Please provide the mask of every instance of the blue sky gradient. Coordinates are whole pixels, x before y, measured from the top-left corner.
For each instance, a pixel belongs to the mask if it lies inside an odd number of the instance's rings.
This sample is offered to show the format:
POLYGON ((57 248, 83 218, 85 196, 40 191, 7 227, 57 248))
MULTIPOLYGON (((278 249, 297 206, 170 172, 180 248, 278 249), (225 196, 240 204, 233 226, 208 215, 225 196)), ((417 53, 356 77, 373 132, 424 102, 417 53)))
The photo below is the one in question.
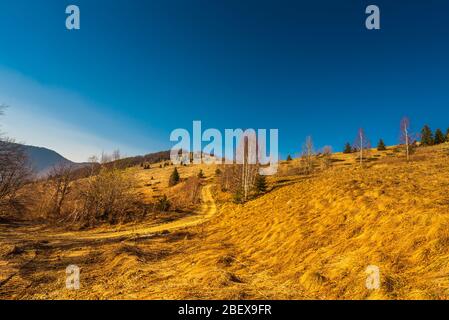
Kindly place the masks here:
POLYGON ((204 128, 279 128, 280 149, 282 156, 299 154, 305 136, 312 135, 317 147, 331 144, 338 152, 346 141, 352 142, 359 127, 364 127, 373 145, 382 137, 388 145, 398 143, 400 118, 405 115, 410 117, 413 129, 418 132, 424 123, 446 130, 449 125, 449 24, 449 2, 444 0, 416 1, 353 1, 177 0, 151 1, 97 0, 51 1, 0 0, 0 102, 10 105, 1 127, 10 135, 26 143, 49 147, 76 161, 84 161, 90 154, 119 148, 129 156, 170 148, 169 134, 175 128, 192 128, 192 120, 201 120, 204 128), (381 31, 365 30, 365 7, 374 3, 381 8, 381 31), (68 31, 65 27, 65 6, 77 4, 81 11, 81 31, 68 31))

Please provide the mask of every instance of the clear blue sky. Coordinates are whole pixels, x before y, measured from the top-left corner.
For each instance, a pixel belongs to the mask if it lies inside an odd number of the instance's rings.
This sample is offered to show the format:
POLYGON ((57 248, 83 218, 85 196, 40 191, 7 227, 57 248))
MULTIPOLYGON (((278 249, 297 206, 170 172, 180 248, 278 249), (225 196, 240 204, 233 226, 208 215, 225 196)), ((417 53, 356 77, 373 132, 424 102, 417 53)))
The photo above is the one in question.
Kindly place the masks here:
POLYGON ((2 129, 25 143, 50 147, 72 159, 82 161, 90 154, 120 148, 129 155, 170 148, 169 133, 176 128, 191 128, 193 120, 201 120, 206 128, 278 128, 282 156, 297 154, 306 135, 312 135, 317 147, 329 145, 340 151, 346 141, 352 142, 359 127, 363 127, 374 145, 381 136, 389 144, 398 143, 400 117, 408 115, 416 132, 425 123, 445 130, 449 125, 449 4, 447 0, 408 1, 262 0, 88 0, 58 1, 0 0, 0 103, 10 104, 2 129), (364 28, 365 7, 376 3, 381 9, 381 31, 369 31, 364 28), (65 30, 65 6, 76 3, 81 9, 81 31, 65 30))

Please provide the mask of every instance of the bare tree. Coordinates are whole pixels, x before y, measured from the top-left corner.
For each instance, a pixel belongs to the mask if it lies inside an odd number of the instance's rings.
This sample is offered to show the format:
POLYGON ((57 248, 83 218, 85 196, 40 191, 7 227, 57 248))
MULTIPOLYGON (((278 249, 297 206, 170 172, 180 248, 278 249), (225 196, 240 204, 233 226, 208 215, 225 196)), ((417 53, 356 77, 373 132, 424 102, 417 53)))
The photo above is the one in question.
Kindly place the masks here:
MULTIPOLYGON (((16 144, 13 140, 3 137, 0 131, 0 206, 14 203, 17 199, 18 191, 27 183, 32 179, 32 171, 29 165, 28 158, 22 145, 16 144)), ((0 105, 0 115, 3 115, 3 110, 7 107, 4 105, 0 105)))
POLYGON ((88 162, 90 165, 90 176, 94 176, 93 175, 95 171, 95 168, 98 164, 99 160, 97 156, 95 155, 93 155, 88 158, 88 162))
POLYGON ((177 193, 169 198, 173 205, 173 209, 188 210, 194 208, 190 207, 199 203, 201 196, 201 179, 196 176, 192 176, 186 179, 186 180, 176 192, 177 193))
POLYGON ((105 164, 111 162, 112 160, 112 156, 104 152, 103 151, 101 155, 100 162, 101 164, 105 164))
POLYGON ((359 158, 361 166, 363 164, 363 160, 367 153, 370 147, 370 143, 363 129, 364 128, 360 128, 357 135, 354 145, 354 149, 359 153, 359 158))
POLYGON ((330 146, 324 146, 322 152, 322 165, 324 169, 326 169, 330 167, 332 163, 331 159, 332 153, 332 147, 330 146))
POLYGON ((88 156, 88 161, 89 163, 93 163, 94 164, 99 162, 98 156, 97 155, 93 155, 89 157, 88 156))
POLYGON ((139 209, 134 206, 139 200, 134 191, 134 187, 136 183, 134 177, 126 175, 120 170, 113 168, 109 169, 103 168, 98 175, 89 180, 86 186, 79 190, 79 197, 81 205, 79 209, 75 211, 72 219, 75 221, 83 221, 91 225, 101 221, 107 221, 111 223, 121 222, 125 221, 132 216, 138 214, 139 209))
POLYGON ((221 171, 220 180, 221 190, 224 191, 231 191, 233 190, 234 178, 235 174, 234 173, 235 166, 233 165, 227 164, 223 164, 222 167, 221 171))
POLYGON ((121 154, 119 149, 117 149, 113 151, 112 156, 112 161, 116 161, 121 159, 121 154))
POLYGON ((8 139, 0 139, 0 204, 12 203, 16 199, 17 193, 27 182, 29 182, 32 176, 32 171, 29 165, 27 156, 23 146, 19 145, 8 139))
POLYGON ((407 162, 408 161, 410 160, 411 149, 411 146, 415 143, 416 139, 415 135, 412 134, 410 128, 410 121, 408 117, 404 117, 401 119, 400 126, 401 134, 400 139, 400 143, 404 145, 405 146, 407 162))
POLYGON ((74 178, 74 169, 73 165, 61 163, 53 167, 51 171, 49 176, 48 181, 52 187, 53 191, 51 202, 51 213, 58 217, 61 215, 61 211, 65 201, 68 195, 71 191, 71 185, 74 178))
POLYGON ((307 136, 302 148, 302 156, 301 160, 304 165, 304 169, 306 174, 310 174, 313 170, 314 164, 314 160, 315 152, 312 138, 311 136, 307 136))
POLYGON ((259 170, 258 156, 259 148, 255 132, 249 131, 245 131, 245 133, 241 138, 237 147, 234 162, 233 164, 223 164, 220 176, 220 182, 222 191, 229 191, 233 193, 236 202, 246 202, 254 188, 255 180, 259 170))
POLYGON ((237 170, 240 174, 240 187, 236 190, 237 194, 241 193, 242 199, 244 201, 248 201, 249 193, 253 188, 258 171, 257 155, 258 151, 257 139, 255 133, 256 132, 249 132, 248 130, 248 134, 243 136, 238 147, 236 156, 239 160, 237 170))

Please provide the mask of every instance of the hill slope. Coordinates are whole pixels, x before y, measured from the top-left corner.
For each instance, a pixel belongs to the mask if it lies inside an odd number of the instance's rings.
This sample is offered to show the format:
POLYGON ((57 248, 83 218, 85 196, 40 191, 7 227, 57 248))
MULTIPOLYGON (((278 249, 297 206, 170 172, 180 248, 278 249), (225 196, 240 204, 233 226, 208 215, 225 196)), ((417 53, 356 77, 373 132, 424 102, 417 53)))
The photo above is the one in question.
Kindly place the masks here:
POLYGON ((222 208, 223 216, 211 232, 210 243, 231 243, 235 248, 236 258, 249 267, 238 267, 232 272, 243 277, 253 274, 260 292, 272 298, 363 298, 416 298, 447 299, 449 295, 449 170, 448 146, 420 149, 413 162, 409 163, 400 160, 379 162, 366 169, 355 167, 334 169, 307 180, 277 190, 265 196, 241 206, 227 204, 222 208), (367 275, 364 270, 370 265, 379 266, 382 283, 379 290, 368 290, 365 285, 367 275))
POLYGON ((449 145, 419 149, 412 162, 408 163, 401 158, 384 158, 362 169, 357 166, 341 166, 277 190, 243 205, 226 203, 221 206, 219 215, 206 225, 189 231, 201 237, 199 241, 191 240, 179 249, 183 253, 151 266, 160 270, 150 281, 152 288, 145 296, 171 298, 210 298, 337 299, 449 299, 449 155, 449 145), (380 269, 380 290, 366 289, 366 270, 372 264, 380 269))
POLYGON ((52 150, 46 148, 26 145, 23 146, 23 147, 26 154, 32 167, 38 176, 42 176, 48 173, 51 169, 53 167, 57 165, 75 165, 75 163, 65 158, 58 153, 52 150))
MULTIPOLYGON (((290 177, 291 184, 278 187, 265 195, 241 205, 222 200, 218 205, 218 213, 206 222, 199 225, 135 237, 125 237, 122 232, 139 234, 139 223, 127 226, 107 227, 96 230, 66 232, 62 230, 44 229, 40 231, 33 226, 5 234, 1 241, 12 248, 3 255, 9 269, 17 265, 18 272, 2 286, 3 298, 154 299, 274 299, 449 299, 449 144, 428 148, 419 148, 410 163, 390 149, 361 169, 356 163, 354 155, 332 155, 344 161, 330 169, 309 177, 290 177), (70 264, 82 266, 82 285, 79 291, 65 290, 65 267, 70 264), (366 267, 376 265, 380 271, 380 288, 372 291, 366 288, 366 267), (121 236, 114 238, 114 230, 121 236), (99 231, 103 236, 96 240, 99 231)), ((141 170, 144 180, 153 175, 158 179, 170 173, 174 167, 141 170)), ((286 177, 273 177, 270 183, 279 185, 286 177)), ((214 196, 223 200, 217 187, 214 196)), ((198 172, 194 166, 183 169, 198 172)))

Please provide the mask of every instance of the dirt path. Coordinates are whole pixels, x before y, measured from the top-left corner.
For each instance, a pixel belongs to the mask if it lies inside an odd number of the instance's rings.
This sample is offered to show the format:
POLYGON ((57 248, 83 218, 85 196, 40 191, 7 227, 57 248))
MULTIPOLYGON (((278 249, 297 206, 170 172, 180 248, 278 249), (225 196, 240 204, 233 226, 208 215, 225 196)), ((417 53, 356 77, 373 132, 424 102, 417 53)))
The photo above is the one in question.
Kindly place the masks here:
POLYGON ((189 233, 181 229, 198 225, 207 221, 216 214, 217 208, 211 192, 212 185, 207 185, 202 190, 202 205, 197 211, 177 220, 157 225, 151 222, 146 222, 114 227, 106 227, 91 230, 74 232, 67 232, 50 229, 37 225, 9 224, 0 224, 0 298, 13 299, 19 299, 31 296, 40 298, 41 293, 40 286, 48 286, 47 291, 53 292, 52 288, 59 288, 64 285, 54 279, 63 279, 65 267, 70 264, 85 266, 93 265, 92 270, 96 270, 95 261, 100 256, 108 256, 108 251, 127 247, 126 243, 146 243, 149 249, 153 247, 152 241, 165 234, 176 236, 176 232, 189 233))
POLYGON ((73 237, 77 239, 96 239, 101 240, 115 238, 121 238, 128 237, 133 239, 140 238, 151 237, 153 234, 165 231, 172 231, 201 224, 211 218, 217 211, 216 205, 211 192, 212 185, 210 184, 202 188, 202 203, 201 208, 186 217, 167 223, 155 225, 152 223, 140 223, 132 225, 127 225, 114 229, 109 229, 80 232, 68 232, 52 235, 51 234, 47 240, 51 241, 51 237, 57 238, 66 237, 73 237))

